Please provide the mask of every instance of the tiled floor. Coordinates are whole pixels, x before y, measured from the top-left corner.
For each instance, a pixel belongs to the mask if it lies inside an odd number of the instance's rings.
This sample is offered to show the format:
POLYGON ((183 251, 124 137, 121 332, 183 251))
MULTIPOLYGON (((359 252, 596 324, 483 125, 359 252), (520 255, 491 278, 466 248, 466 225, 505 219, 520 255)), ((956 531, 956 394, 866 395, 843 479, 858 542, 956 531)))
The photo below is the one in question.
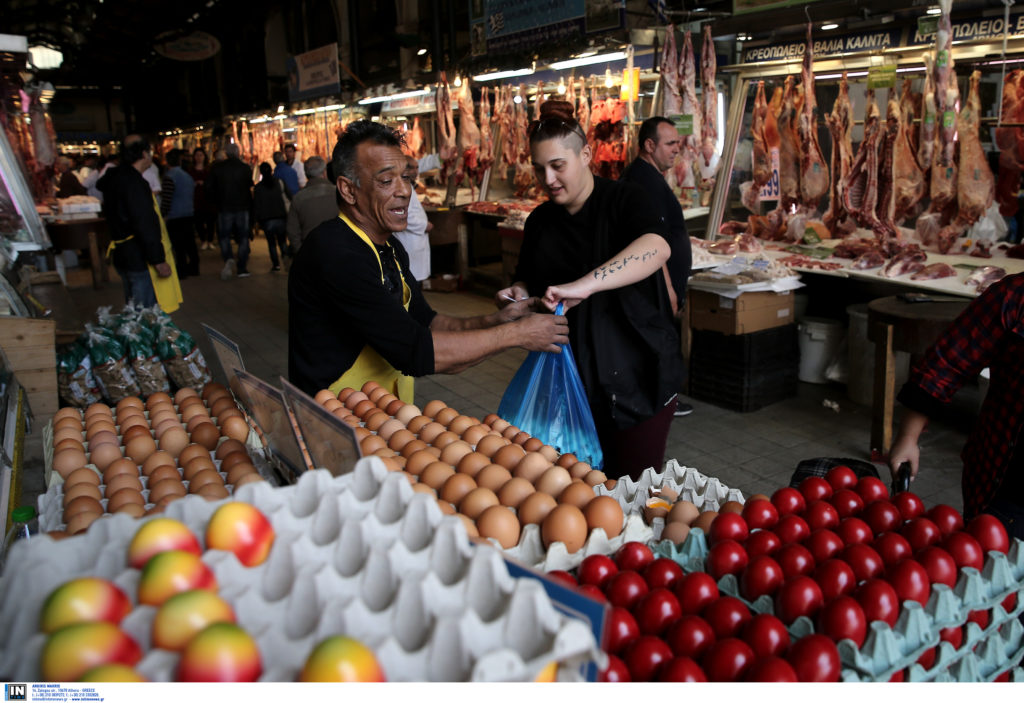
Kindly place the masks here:
MULTIPOLYGON (((822 386, 800 383, 799 396, 752 413, 741 414, 693 400, 694 414, 674 421, 665 454, 748 494, 759 492, 768 493, 787 483, 799 460, 823 456, 868 459, 870 410, 847 400, 845 387, 834 384, 822 386), (823 406, 824 399, 839 403, 838 412, 823 406)), ((185 303, 173 316, 178 325, 193 335, 212 364, 212 350, 199 323, 207 323, 239 343, 248 371, 276 385, 279 376, 287 376, 287 328, 286 273, 271 273, 265 239, 255 240, 250 279, 220 280, 220 260, 217 251, 202 251, 202 275, 182 281, 185 303)), ((961 509, 959 452, 965 439, 977 393, 967 392, 949 422, 935 423, 923 439, 923 472, 913 487, 929 506, 940 502, 961 509)), ((457 375, 435 375, 417 381, 417 401, 438 398, 466 414, 481 417, 497 409, 502 393, 526 354, 510 350, 457 375)), ((76 304, 85 316, 92 316, 98 306, 122 304, 121 286, 116 282, 97 292, 90 287, 88 271, 72 271, 69 282, 76 304)), ((469 293, 427 293, 428 301, 440 312, 458 315, 485 314, 493 309, 490 299, 469 293)), ((23 488, 23 502, 30 502, 43 488, 41 474, 40 421, 28 443, 28 469, 23 488)), ((887 470, 880 466, 884 480, 888 482, 887 470)))

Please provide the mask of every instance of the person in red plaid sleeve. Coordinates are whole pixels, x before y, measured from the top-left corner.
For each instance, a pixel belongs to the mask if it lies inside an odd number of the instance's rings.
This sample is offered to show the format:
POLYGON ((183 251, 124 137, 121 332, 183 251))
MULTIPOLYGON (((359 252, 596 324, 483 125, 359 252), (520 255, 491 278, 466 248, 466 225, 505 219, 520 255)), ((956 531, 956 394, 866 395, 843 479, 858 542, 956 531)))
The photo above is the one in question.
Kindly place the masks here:
POLYGON ((1015 274, 993 284, 967 307, 917 363, 896 399, 907 409, 890 453, 889 464, 893 474, 903 462, 910 462, 913 477, 918 473, 920 453, 918 441, 931 416, 948 404, 959 389, 987 366, 991 372, 991 382, 976 423, 961 453, 964 466, 962 485, 965 519, 986 511, 1000 519, 1011 536, 1024 539, 1024 450, 1018 441, 1024 419, 1024 274, 1015 274))

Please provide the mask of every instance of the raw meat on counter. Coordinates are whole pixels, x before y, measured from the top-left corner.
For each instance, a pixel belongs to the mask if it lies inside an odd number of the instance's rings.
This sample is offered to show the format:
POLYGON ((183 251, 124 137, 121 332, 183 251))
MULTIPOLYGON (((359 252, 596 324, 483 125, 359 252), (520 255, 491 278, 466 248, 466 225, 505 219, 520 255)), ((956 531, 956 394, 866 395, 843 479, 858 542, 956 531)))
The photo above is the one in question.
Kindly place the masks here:
POLYGON ((800 147, 800 203, 811 211, 817 210, 819 199, 829 191, 829 173, 818 140, 818 112, 814 88, 814 76, 812 68, 813 56, 813 45, 810 21, 808 22, 806 33, 807 41, 802 66, 803 105, 798 124, 798 131, 800 147))
POLYGON ((878 248, 871 248, 866 251, 855 258, 851 264, 851 268, 857 270, 868 270, 881 267, 886 263, 886 258, 884 253, 878 248))
POLYGON ((955 277, 957 274, 956 270, 948 264, 939 262, 931 264, 919 270, 911 276, 911 280, 932 280, 950 277, 955 277))
POLYGON ((994 266, 983 266, 973 271, 966 279, 964 285, 976 287, 979 294, 985 290, 992 284, 1000 280, 1006 276, 1006 272, 1003 268, 994 266))
POLYGON ((866 239, 854 234, 849 234, 833 249, 832 257, 839 258, 855 259, 873 249, 878 249, 878 242, 872 239, 866 239))
POLYGON ((841 263, 824 261, 801 254, 793 254, 778 260, 779 263, 788 267, 792 267, 812 269, 818 269, 824 271, 831 271, 843 268, 841 263))
POLYGON ((885 277, 894 278, 904 275, 916 273, 924 268, 927 258, 927 254, 915 245, 908 245, 902 252, 892 257, 890 261, 879 274, 885 277))

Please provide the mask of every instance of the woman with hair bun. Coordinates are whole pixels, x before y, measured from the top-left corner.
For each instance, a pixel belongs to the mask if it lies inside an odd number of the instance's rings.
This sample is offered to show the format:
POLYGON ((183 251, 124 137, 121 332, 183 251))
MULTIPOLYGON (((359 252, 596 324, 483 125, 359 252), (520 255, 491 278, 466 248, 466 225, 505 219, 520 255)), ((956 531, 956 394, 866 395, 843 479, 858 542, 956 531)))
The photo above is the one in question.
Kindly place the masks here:
POLYGON ((526 220, 523 240, 513 284, 496 295, 499 306, 537 295, 550 310, 562 301, 570 324, 570 341, 594 417, 605 459, 605 473, 611 478, 629 475, 635 478, 649 465, 660 471, 682 376, 680 341, 673 320, 671 304, 661 268, 670 255, 664 224, 644 191, 632 184, 595 177, 588 167, 593 155, 569 102, 550 100, 542 105, 540 116, 528 128, 534 172, 550 199, 536 208, 526 220))

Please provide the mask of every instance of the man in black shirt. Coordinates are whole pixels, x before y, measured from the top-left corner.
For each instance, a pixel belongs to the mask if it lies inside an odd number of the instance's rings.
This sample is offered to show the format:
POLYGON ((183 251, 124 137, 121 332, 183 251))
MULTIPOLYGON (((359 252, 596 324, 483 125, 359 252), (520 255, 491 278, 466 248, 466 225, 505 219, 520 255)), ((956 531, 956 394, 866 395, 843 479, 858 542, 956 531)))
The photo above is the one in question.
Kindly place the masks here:
MULTIPOLYGON (((691 272, 692 252, 680 202, 664 178, 664 173, 671 167, 680 150, 681 139, 673 123, 664 117, 656 116, 643 121, 637 137, 640 149, 636 158, 623 172, 621 180, 637 183, 648 193, 665 227, 671 255, 663 270, 668 286, 674 313, 678 315, 686 301, 686 285, 691 272)), ((679 402, 675 413, 676 417, 688 415, 693 411, 692 405, 679 402)))
POLYGON ((336 145, 332 159, 342 202, 340 216, 317 226, 304 241, 289 272, 289 380, 311 395, 323 388, 361 387, 367 381, 377 382, 402 399, 412 402, 412 376, 458 372, 511 347, 557 352, 568 339, 568 326, 565 317, 530 313, 534 299, 522 301, 485 316, 458 318, 436 313, 425 300, 419 284, 410 273, 408 254, 392 233, 406 230, 412 178, 397 134, 380 124, 365 120, 352 123, 336 145))

